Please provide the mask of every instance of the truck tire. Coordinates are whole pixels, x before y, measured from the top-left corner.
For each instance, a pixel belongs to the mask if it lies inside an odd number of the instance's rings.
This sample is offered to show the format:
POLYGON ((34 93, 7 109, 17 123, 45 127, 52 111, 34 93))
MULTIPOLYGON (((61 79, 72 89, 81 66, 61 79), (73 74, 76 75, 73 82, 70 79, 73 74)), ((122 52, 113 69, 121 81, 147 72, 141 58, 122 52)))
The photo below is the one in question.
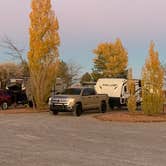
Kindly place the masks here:
POLYGON ((74 108, 73 114, 75 115, 73 116, 80 116, 82 112, 82 108, 81 104, 76 104, 74 108))
POLYGON ((52 110, 53 115, 58 115, 59 111, 58 113, 58 110, 52 110))
POLYGON ((1 106, 2 108, 2 110, 4 110, 8 109, 8 103, 7 102, 3 102, 1 106))
POLYGON ((102 101, 100 107, 99 111, 102 113, 105 113, 107 110, 107 105, 105 101, 102 101))
POLYGON ((54 109, 56 108, 50 107, 50 111, 51 111, 53 115, 57 115, 58 114, 58 110, 54 109))

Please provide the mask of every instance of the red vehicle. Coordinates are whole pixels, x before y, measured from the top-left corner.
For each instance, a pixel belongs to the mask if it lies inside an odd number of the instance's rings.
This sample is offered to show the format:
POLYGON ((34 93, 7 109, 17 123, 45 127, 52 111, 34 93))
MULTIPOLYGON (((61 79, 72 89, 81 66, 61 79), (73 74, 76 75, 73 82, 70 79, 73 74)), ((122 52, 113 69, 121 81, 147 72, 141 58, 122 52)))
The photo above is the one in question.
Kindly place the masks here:
POLYGON ((8 109, 8 106, 11 105, 12 101, 11 95, 8 94, 7 91, 0 89, 0 105, 3 110, 8 109))

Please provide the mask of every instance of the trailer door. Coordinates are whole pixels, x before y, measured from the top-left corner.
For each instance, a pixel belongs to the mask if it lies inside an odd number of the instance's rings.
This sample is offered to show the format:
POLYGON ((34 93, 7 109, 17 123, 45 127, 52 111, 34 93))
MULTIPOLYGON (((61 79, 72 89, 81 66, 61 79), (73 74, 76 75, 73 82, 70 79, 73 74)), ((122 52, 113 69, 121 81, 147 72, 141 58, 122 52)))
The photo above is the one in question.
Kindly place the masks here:
POLYGON ((120 99, 120 104, 124 105, 127 104, 128 93, 127 92, 127 84, 124 84, 122 87, 122 89, 120 99))

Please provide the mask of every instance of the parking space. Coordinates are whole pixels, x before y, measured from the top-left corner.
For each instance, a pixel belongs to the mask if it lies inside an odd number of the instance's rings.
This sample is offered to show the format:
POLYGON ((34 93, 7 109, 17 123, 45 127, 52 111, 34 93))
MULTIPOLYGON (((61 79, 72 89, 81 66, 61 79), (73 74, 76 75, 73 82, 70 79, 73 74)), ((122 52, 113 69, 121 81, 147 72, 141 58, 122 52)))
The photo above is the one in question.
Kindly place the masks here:
POLYGON ((97 113, 86 113, 79 117, 75 117, 68 113, 61 113, 57 116, 54 116, 47 112, 43 113, 3 114, 0 115, 0 166, 41 166, 165 166, 166 160, 166 123, 128 123, 106 122, 96 120, 93 116, 97 113))

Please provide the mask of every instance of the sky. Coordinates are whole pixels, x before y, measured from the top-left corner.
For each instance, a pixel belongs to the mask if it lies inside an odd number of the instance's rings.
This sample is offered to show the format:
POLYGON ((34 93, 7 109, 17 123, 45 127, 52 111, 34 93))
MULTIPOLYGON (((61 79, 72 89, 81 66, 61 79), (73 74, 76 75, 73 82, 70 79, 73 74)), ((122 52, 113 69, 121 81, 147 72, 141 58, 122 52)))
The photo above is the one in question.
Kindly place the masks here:
MULTIPOLYGON (((153 40, 158 51, 160 60, 162 63, 166 63, 166 9, 165 11, 166 4, 166 0, 52 0, 52 9, 54 10, 59 22, 59 32, 61 40, 61 44, 59 48, 60 56, 65 62, 70 62, 78 64, 82 67, 82 72, 90 72, 93 67, 93 59, 95 56, 92 51, 102 42, 113 42, 119 37, 128 53, 129 62, 128 66, 133 68, 134 77, 138 79, 141 75, 141 71, 147 57, 150 43, 153 40)), ((15 42, 18 47, 28 49, 28 30, 30 22, 29 17, 31 0, 0 0, 0 36, 2 39, 4 35, 6 35, 15 42)), ((10 61, 12 58, 5 54, 5 50, 0 47, 0 62, 10 61)))

